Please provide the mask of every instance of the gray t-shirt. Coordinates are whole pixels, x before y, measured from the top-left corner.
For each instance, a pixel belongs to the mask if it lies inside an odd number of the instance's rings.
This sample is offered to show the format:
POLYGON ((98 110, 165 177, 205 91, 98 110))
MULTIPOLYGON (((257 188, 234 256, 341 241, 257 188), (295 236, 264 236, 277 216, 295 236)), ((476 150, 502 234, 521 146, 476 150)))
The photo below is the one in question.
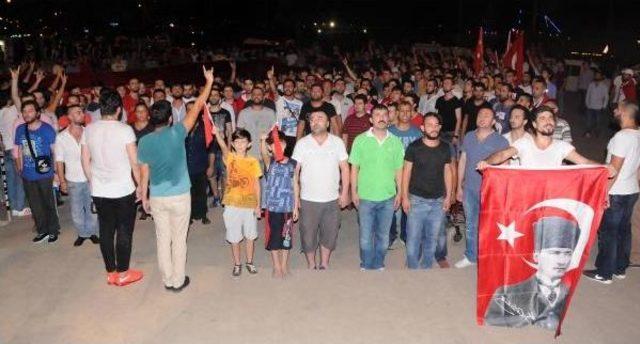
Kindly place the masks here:
POLYGON ((250 133, 252 144, 248 152, 249 155, 259 159, 260 157, 259 143, 260 139, 260 135, 269 132, 277 120, 275 112, 271 109, 263 106, 261 110, 255 110, 252 106, 244 109, 239 113, 238 118, 237 127, 246 129, 250 133))
POLYGON ((487 158, 492 154, 498 151, 508 148, 509 144, 506 139, 496 132, 493 132, 482 141, 478 141, 478 138, 476 134, 477 130, 466 133, 461 150, 466 154, 466 160, 464 182, 464 192, 473 192, 479 196, 482 178, 481 174, 476 169, 478 162, 487 158))

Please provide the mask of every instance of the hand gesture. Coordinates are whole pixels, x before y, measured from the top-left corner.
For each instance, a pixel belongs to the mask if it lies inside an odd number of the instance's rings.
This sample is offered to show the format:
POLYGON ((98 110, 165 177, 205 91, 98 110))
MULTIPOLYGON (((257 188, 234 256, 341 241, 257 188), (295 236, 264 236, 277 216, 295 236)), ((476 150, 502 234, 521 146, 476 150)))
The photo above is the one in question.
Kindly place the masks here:
POLYGON ((63 89, 66 84, 68 79, 67 75, 63 72, 61 75, 61 86, 63 89))
POLYGON ((229 64, 231 69, 234 70, 236 69, 236 62, 233 60, 229 60, 229 64))
POLYGON ((268 79, 272 79, 274 76, 275 74, 274 67, 273 64, 269 70, 267 70, 267 77, 268 79))
POLYGON ((19 77, 21 67, 19 66, 15 69, 10 69, 10 72, 12 80, 17 80, 19 77))
POLYGON ((40 82, 45 78, 43 69, 42 71, 40 68, 39 70, 35 72, 36 81, 39 82, 40 82))
POLYGON ((212 83, 214 79, 214 69, 213 67, 209 70, 206 69, 204 65, 202 66, 203 70, 203 73, 205 78, 208 83, 212 83))

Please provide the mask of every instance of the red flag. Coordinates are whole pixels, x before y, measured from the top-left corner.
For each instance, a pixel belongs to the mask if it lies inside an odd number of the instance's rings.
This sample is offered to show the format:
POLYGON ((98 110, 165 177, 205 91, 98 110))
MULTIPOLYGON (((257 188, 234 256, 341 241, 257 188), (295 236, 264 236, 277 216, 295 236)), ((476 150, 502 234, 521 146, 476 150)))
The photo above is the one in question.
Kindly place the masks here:
POLYGON ((519 32, 514 34, 515 38, 510 35, 509 37, 513 39, 511 43, 508 47, 503 58, 503 66, 512 69, 516 71, 516 78, 521 81, 524 71, 524 32, 519 32))
POLYGON ((561 325, 589 254, 602 218, 607 191, 608 171, 603 167, 563 167, 553 170, 531 170, 508 168, 489 168, 483 172, 479 224, 477 306, 477 323, 499 326, 518 327, 533 325, 556 331, 556 336, 560 334, 561 325))
POLYGON ((204 124, 205 136, 205 142, 207 147, 210 147, 209 146, 213 140, 214 136, 214 128, 212 116, 211 116, 208 104, 205 104, 204 109, 203 120, 204 124))
POLYGON ((482 71, 484 62, 483 55, 484 55, 483 32, 483 30, 481 26, 479 29, 479 33, 476 47, 475 51, 473 68, 476 75, 477 75, 482 71))
POLYGON ((284 159, 284 155, 282 145, 278 133, 279 129, 277 125, 274 125, 271 132, 271 136, 274 144, 274 157, 276 161, 280 161, 284 159))

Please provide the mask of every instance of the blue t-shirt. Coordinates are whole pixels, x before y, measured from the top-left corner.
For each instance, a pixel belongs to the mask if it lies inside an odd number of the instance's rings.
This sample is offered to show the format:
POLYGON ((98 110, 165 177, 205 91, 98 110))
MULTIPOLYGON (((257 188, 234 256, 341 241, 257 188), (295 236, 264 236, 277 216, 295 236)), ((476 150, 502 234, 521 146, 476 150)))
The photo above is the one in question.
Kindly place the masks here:
POLYGON ((478 162, 487 158, 492 154, 498 151, 508 148, 509 144, 506 139, 496 132, 492 133, 482 141, 478 141, 475 129, 465 135, 462 147, 462 152, 466 153, 466 160, 464 182, 464 192, 473 192, 479 196, 482 178, 481 174, 476 169, 477 164, 478 162))
POLYGON ((408 130, 403 131, 399 129, 394 125, 391 125, 388 129, 390 133, 399 138, 402 143, 405 150, 411 143, 420 138, 424 135, 422 134, 421 130, 412 125, 408 130))
POLYGON ((271 212, 288 213, 293 211, 294 199, 293 178, 296 165, 296 161, 292 159, 288 159, 285 163, 276 162, 273 158, 265 175, 266 179, 265 193, 264 191, 266 209, 271 212))
POLYGON ((150 175, 150 197, 166 197, 179 195, 190 192, 191 185, 187 168, 185 147, 186 129, 181 122, 173 126, 164 128, 144 136, 140 141, 138 147, 138 160, 141 164, 145 164, 149 165, 150 175))
POLYGON ((41 174, 36 171, 35 160, 32 156, 28 145, 26 136, 27 124, 22 124, 17 127, 14 140, 14 144, 21 147, 22 158, 23 162, 22 177, 29 181, 34 181, 44 179, 53 178, 54 172, 51 145, 55 144, 56 133, 52 126, 42 121, 40 127, 34 131, 29 131, 32 147, 36 157, 48 157, 51 165, 50 171, 45 174, 41 174))

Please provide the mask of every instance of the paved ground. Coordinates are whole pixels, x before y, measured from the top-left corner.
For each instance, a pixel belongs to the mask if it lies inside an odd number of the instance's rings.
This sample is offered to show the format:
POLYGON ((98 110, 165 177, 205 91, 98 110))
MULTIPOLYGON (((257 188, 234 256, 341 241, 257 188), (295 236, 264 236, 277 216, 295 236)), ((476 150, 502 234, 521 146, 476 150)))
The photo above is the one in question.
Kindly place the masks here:
MULTIPOLYGON (((19 220, 0 230, 0 343, 280 343, 544 343, 553 341, 553 333, 534 328, 510 329, 477 326, 475 322, 475 296, 476 270, 436 269, 429 271, 409 271, 403 268, 404 247, 388 252, 388 271, 362 273, 358 269, 357 228, 354 212, 343 212, 343 227, 331 269, 323 272, 303 270, 303 256, 292 254, 293 276, 285 281, 270 278, 270 262, 260 239, 256 259, 260 272, 255 276, 244 275, 238 280, 232 280, 229 248, 223 243, 223 228, 220 209, 210 210, 211 226, 196 225, 190 232, 187 271, 193 282, 182 294, 167 293, 163 288, 156 263, 155 236, 151 221, 139 221, 136 226, 132 266, 143 270, 146 275, 141 283, 122 288, 106 286, 99 248, 89 243, 79 248, 71 247, 75 236, 69 220, 68 207, 61 207, 63 229, 59 242, 54 245, 34 245, 29 242, 33 235, 31 219, 19 220)), ((570 309, 558 343, 635 343, 640 334, 637 317, 640 311, 640 269, 631 269, 626 280, 606 286, 582 279, 570 309)), ((604 142, 600 140, 579 141, 577 147, 593 158, 600 158, 604 142)), ((461 258, 463 245, 450 242, 450 260, 461 258)))

